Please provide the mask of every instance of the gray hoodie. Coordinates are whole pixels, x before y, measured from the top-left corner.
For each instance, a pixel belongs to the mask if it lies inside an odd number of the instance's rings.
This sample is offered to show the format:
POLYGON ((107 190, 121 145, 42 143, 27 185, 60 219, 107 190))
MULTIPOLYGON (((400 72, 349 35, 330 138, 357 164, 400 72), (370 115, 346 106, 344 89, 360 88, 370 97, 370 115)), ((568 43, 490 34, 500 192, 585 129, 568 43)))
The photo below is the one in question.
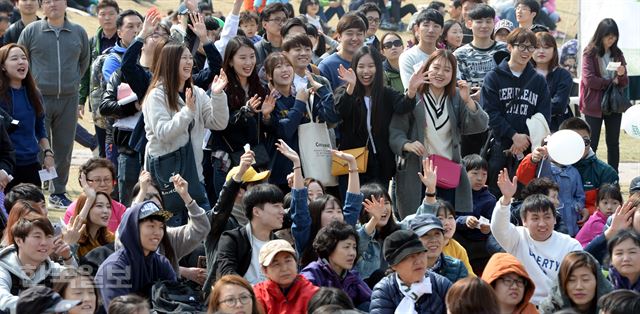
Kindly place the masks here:
POLYGON ((45 96, 68 96, 77 94, 81 79, 89 65, 90 58, 89 41, 86 32, 80 25, 72 23, 65 18, 64 25, 59 29, 52 28, 46 19, 40 20, 27 25, 20 36, 18 43, 26 47, 29 52, 29 58, 33 75, 41 92, 45 96))
POLYGON ((0 251, 0 311, 4 311, 12 313, 16 313, 16 304, 18 300, 18 295, 11 293, 13 285, 12 274, 20 280, 22 280, 23 289, 42 283, 47 277, 56 275, 66 267, 53 262, 49 259, 40 264, 31 277, 26 274, 23 270, 19 259, 17 251, 14 245, 10 245, 0 251))

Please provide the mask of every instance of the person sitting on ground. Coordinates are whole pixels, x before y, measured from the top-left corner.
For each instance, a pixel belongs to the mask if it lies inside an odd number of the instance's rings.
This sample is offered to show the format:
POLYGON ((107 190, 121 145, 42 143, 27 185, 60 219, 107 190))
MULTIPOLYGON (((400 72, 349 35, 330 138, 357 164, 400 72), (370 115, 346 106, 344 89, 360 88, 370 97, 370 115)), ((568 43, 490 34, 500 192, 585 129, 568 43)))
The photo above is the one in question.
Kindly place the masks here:
POLYGON ((531 302, 539 305, 545 297, 549 295, 552 284, 556 278, 561 261, 569 252, 582 250, 582 247, 578 241, 565 234, 557 232, 553 230, 556 221, 555 216, 555 207, 547 196, 539 194, 531 195, 525 199, 520 210, 523 226, 517 227, 510 223, 510 204, 517 187, 517 176, 510 180, 506 168, 499 173, 497 184, 503 196, 496 205, 491 220, 491 230, 495 238, 505 251, 513 255, 521 261, 536 286, 535 292, 531 302))
POLYGON ((535 289, 535 284, 530 278, 523 265, 519 260, 512 255, 507 253, 496 253, 491 257, 486 265, 482 274, 482 279, 493 287, 497 300, 500 313, 537 314, 538 312, 536 308, 530 301, 535 289))
POLYGON ((637 257, 640 252, 640 235, 635 231, 627 230, 623 230, 611 239, 608 244, 611 263, 609 276, 614 285, 614 289, 626 289, 640 292, 640 259, 637 257))
POLYGON ((464 264, 458 259, 443 254, 443 249, 445 238, 444 234, 445 230, 440 219, 432 214, 421 214, 414 217, 410 222, 410 228, 419 238, 427 250, 427 263, 429 271, 439 274, 447 278, 453 283, 469 275, 464 264))
POLYGON ((237 275, 225 275, 217 281, 211 290, 212 292, 209 298, 209 302, 208 313, 220 313, 218 312, 231 313, 262 314, 262 309, 260 308, 253 289, 247 280, 237 275))
POLYGON ((606 224, 608 218, 614 213, 617 208, 623 204, 623 198, 620 189, 617 184, 604 184, 599 188, 598 197, 598 204, 597 209, 589 218, 576 235, 576 239, 580 242, 583 247, 585 247, 598 235, 602 233, 606 224))
POLYGON ((619 314, 636 313, 640 312, 640 293, 632 290, 626 290, 615 290, 601 297, 598 301, 598 306, 603 314, 619 314))
POLYGON ((259 262, 262 271, 267 279, 255 285, 253 289, 257 299, 261 306, 265 309, 266 313, 305 313, 310 299, 318 291, 318 287, 315 286, 297 271, 297 257, 296 252, 289 242, 285 240, 277 239, 268 242, 261 247, 259 257, 259 262))
POLYGON ((480 313, 491 313, 498 308, 496 297, 491 286, 479 278, 475 277, 471 278, 465 278, 453 284, 446 295, 447 314, 453 314, 480 313))
MULTIPOLYGON (((109 195, 113 193, 116 181, 116 171, 111 161, 107 159, 94 157, 86 161, 79 169, 79 181, 81 188, 85 184, 90 188, 98 192, 103 192, 109 195)), ((107 228, 111 232, 116 232, 122 220, 122 217, 126 210, 124 205, 112 199, 110 205, 112 212, 107 228)), ((64 217, 64 222, 68 224, 76 209, 77 203, 77 199, 67 208, 64 217)))
POLYGON ((17 313, 73 313, 76 308, 82 301, 70 299, 65 299, 58 293, 48 287, 42 286, 34 286, 21 292, 15 309, 17 313))
POLYGON ((539 309, 541 313, 554 313, 563 309, 572 309, 576 310, 580 313, 600 313, 597 304, 599 298, 605 294, 611 292, 613 288, 610 282, 606 279, 601 270, 600 265, 594 257, 587 252, 581 251, 575 251, 566 255, 561 264, 557 279, 555 281, 550 294, 540 305, 539 309))
POLYGON ((371 300, 370 313, 374 314, 391 313, 446 313, 445 298, 446 294, 452 284, 448 279, 427 269, 427 250, 414 232, 407 230, 397 230, 385 239, 383 248, 385 260, 394 272, 385 277, 374 287, 371 300))
POLYGON ((353 269, 357 261, 358 245, 358 235, 354 227, 339 221, 333 221, 327 226, 322 228, 318 233, 313 243, 313 247, 318 256, 318 260, 311 263, 304 268, 301 272, 302 275, 315 285, 319 287, 334 287, 345 291, 349 296, 357 308, 365 311, 369 309, 371 294, 371 290, 367 284, 360 278, 358 273, 353 269))
POLYGON ((143 298, 134 294, 125 295, 119 296, 113 299, 110 304, 107 312, 110 314, 129 314, 133 313, 138 314, 149 314, 150 312, 148 301, 143 298))
POLYGON ((165 237, 166 229, 165 223, 172 213, 161 209, 152 201, 146 201, 130 208, 123 217, 123 223, 119 230, 119 240, 124 246, 112 254, 100 265, 95 278, 96 285, 100 286, 100 291, 105 311, 109 308, 110 303, 113 298, 131 293, 135 293, 145 296, 151 296, 151 285, 160 280, 176 281, 176 274, 167 258, 156 252, 161 243, 169 240, 165 237))
MULTIPOLYGON (((32 213, 19 220, 11 229, 12 234, 16 242, 0 251, 0 311, 16 313, 16 306, 20 293, 30 287, 39 285, 51 287, 53 283, 52 278, 65 268, 63 266, 54 262, 49 258, 49 253, 53 246, 52 241, 54 234, 54 228, 46 217, 32 213)), ((67 246, 66 254, 63 258, 68 261, 70 265, 78 267, 70 251, 67 246)))

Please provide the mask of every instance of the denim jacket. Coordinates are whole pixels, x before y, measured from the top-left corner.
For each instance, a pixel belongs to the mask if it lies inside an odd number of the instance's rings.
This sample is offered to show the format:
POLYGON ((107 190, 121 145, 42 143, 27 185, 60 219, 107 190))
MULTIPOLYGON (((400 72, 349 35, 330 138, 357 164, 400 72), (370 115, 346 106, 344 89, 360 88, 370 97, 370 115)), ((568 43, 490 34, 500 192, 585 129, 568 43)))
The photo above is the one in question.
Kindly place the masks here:
MULTIPOLYGON (((314 239, 310 239, 311 225, 311 218, 307 202, 308 194, 307 187, 300 189, 292 189, 292 199, 291 206, 289 210, 292 220, 291 232, 295 240, 296 250, 301 257, 305 248, 312 243, 314 239)), ((347 192, 343 209, 344 222, 354 227, 362 209, 363 194, 356 194, 347 192)))

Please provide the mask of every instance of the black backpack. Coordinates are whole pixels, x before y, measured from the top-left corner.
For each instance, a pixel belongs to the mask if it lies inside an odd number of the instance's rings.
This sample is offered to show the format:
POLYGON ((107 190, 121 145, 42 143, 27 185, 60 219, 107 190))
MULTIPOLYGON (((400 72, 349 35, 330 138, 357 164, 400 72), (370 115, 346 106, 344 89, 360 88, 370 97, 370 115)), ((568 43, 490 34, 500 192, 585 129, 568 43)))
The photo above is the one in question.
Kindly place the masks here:
POLYGON ((153 313, 164 314, 171 314, 186 313, 195 314, 206 313, 205 303, 201 297, 201 293, 186 283, 182 282, 178 282, 167 280, 160 281, 153 285, 152 290, 152 301, 153 313))

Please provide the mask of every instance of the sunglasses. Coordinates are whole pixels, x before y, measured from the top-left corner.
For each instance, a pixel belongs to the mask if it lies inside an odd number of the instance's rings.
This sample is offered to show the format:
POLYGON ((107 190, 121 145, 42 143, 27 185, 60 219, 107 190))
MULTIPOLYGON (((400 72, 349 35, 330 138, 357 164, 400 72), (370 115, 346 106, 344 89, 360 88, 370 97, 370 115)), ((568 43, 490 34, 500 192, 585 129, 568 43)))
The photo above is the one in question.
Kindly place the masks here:
POLYGON ((585 147, 590 146, 591 142, 590 138, 583 138, 583 139, 585 146, 585 147))
POLYGON ((389 49, 393 47, 402 47, 403 45, 402 41, 398 39, 393 41, 383 43, 383 47, 386 49, 389 49))

